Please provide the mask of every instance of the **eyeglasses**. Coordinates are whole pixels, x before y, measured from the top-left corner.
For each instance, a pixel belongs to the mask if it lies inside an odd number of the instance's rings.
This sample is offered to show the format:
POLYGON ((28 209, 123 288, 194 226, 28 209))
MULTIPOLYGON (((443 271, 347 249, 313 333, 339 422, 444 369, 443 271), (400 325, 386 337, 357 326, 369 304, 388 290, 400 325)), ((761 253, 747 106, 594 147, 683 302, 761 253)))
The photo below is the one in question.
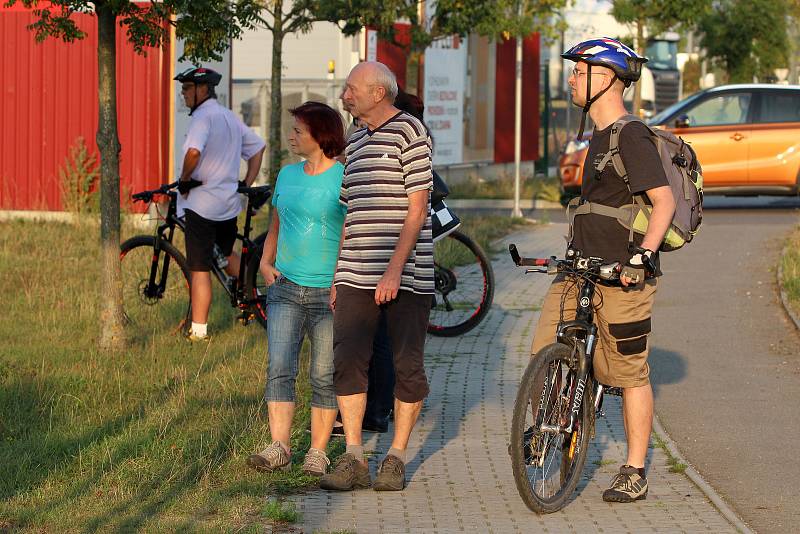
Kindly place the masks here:
MULTIPOLYGON (((576 78, 587 75, 587 71, 580 71, 576 68, 573 68, 572 72, 572 76, 576 78)), ((608 76, 608 74, 603 72, 591 72, 592 75, 601 75, 608 76)))

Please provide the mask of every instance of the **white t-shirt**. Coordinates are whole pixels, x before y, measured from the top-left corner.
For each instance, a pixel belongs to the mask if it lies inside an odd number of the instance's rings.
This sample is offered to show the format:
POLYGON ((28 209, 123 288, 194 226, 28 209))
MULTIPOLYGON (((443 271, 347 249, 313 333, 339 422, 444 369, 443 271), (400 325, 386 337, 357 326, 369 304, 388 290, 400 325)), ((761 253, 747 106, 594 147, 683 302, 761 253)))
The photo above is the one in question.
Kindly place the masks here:
POLYGON ((242 209, 240 195, 237 194, 240 164, 240 159, 248 160, 265 146, 265 142, 241 121, 233 112, 219 104, 216 99, 210 98, 204 102, 193 112, 183 147, 184 155, 191 147, 201 152, 200 160, 191 177, 204 183, 190 191, 187 198, 178 195, 178 214, 182 216, 186 208, 209 220, 222 221, 236 217, 242 209))

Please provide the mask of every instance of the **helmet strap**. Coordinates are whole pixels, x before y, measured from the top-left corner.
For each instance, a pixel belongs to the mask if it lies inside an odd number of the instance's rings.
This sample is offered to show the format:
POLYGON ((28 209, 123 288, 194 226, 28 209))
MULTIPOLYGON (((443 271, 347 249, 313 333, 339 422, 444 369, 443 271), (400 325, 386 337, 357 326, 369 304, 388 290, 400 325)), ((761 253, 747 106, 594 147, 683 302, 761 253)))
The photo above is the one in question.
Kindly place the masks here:
MULTIPOLYGON (((206 101, 212 98, 214 98, 217 96, 213 92, 212 88, 209 86, 207 86, 209 89, 207 96, 200 102, 196 102, 194 106, 190 108, 190 112, 189 112, 188 116, 192 116, 192 115, 199 107, 201 105, 206 101)), ((194 85, 197 87, 197 84, 194 85)))
POLYGON ((591 78, 592 80, 591 71, 592 65, 587 62, 586 85, 586 90, 587 100, 584 106, 578 133, 577 136, 577 140, 580 141, 583 135, 585 127, 586 118, 591 105, 610 89, 617 80, 619 78, 615 72, 609 85, 593 97, 589 98, 591 94, 591 78))

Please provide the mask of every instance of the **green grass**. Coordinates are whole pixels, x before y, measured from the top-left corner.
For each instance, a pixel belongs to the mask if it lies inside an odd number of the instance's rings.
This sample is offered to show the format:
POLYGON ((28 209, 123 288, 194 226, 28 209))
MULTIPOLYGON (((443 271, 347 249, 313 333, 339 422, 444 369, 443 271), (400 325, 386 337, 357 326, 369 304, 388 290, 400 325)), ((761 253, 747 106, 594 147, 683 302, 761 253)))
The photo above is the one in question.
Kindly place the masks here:
MULTIPOLYGON (((489 257, 499 251, 494 242, 501 237, 530 223, 525 219, 494 215, 461 215, 460 218, 462 223, 458 230, 469 237, 479 245, 489 257)), ((475 262, 475 258, 463 244, 452 239, 445 238, 435 243, 435 256, 437 263, 448 268, 460 265, 465 265, 475 262)))
MULTIPOLYGON (((513 175, 505 174, 496 179, 488 180, 472 174, 467 180, 449 185, 450 194, 448 198, 458 199, 467 198, 498 199, 510 199, 514 197, 515 183, 513 175)), ((557 178, 522 176, 520 182, 520 199, 537 199, 558 202, 560 198, 559 182, 557 178)))
MULTIPOLYGON (((269 476, 246 469, 244 459, 270 442, 263 400, 267 337, 259 325, 237 326, 234 312, 217 293, 209 326, 215 338, 207 345, 190 345, 174 334, 132 340, 126 352, 112 356, 97 352, 99 284, 99 227, 91 224, 82 226, 15 222, 3 224, 0 230, 0 287, 4 304, 0 327, 0 460, 0 529, 70 532, 143 531, 151 532, 245 530, 271 524, 261 513, 265 496, 294 493, 314 482, 298 470, 269 476)), ((299 379, 299 402, 292 442, 296 466, 308 446, 309 388, 305 373, 299 379)), ((342 452, 339 444, 332 455, 342 452)))
POLYGON ((800 227, 798 227, 788 237, 784 254, 781 260, 782 264, 782 287, 786 294, 790 306, 796 314, 800 314, 800 227))
POLYGON ((291 502, 285 502, 278 500, 271 500, 262 508, 262 516, 278 523, 296 523, 300 518, 300 514, 297 512, 295 504, 291 502))
MULTIPOLYGON (((308 347, 304 347, 298 384, 298 404, 292 436, 294 471, 263 475, 244 467, 245 458, 270 443, 263 393, 267 351, 265 332, 256 322, 246 328, 236 323, 236 315, 220 291, 215 292, 209 326, 214 339, 208 344, 189 345, 166 325, 163 333, 131 339, 127 351, 112 356, 97 351, 100 265, 99 228, 95 223, 76 224, 9 222, 0 227, 0 289, 4 303, 0 326, 0 399, 0 530, 75 532, 137 531, 152 532, 263 531, 274 519, 264 509, 265 497, 293 494, 313 486, 315 480, 302 474, 299 467, 310 440, 306 430, 309 420, 308 347)), ((464 230, 490 251, 490 242, 522 223, 505 217, 464 218, 464 230)), ((332 459, 344 451, 339 441, 328 447, 332 459)), ((142 232, 125 228, 123 239, 142 232)), ((262 221, 256 225, 256 234, 265 229, 262 221)))
POLYGON ((603 460, 596 460, 592 463, 595 465, 601 467, 618 463, 614 460, 609 459, 605 459, 603 460))
POLYGON ((685 473, 685 471, 688 467, 688 465, 679 461, 670 451, 665 441, 654 433, 652 436, 653 442, 652 446, 663 450, 667 457, 667 464, 669 468, 669 472, 676 473, 685 473))

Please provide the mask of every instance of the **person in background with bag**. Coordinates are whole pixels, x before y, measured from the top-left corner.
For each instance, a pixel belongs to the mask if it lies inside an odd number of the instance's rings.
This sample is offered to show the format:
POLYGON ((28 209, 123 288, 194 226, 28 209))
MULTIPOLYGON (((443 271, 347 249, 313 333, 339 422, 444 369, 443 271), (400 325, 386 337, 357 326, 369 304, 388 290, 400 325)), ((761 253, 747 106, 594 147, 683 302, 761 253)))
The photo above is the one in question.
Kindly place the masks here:
MULTIPOLYGON (((575 216, 569 246, 585 257, 598 257, 609 263, 618 262, 622 265, 619 285, 598 284, 596 295, 598 343, 593 362, 595 378, 602 384, 623 389, 623 412, 628 449, 626 461, 603 494, 603 500, 613 502, 632 502, 646 497, 648 491, 645 464, 651 432, 653 412, 653 395, 649 380, 648 353, 648 338, 651 331, 651 313, 660 272, 658 251, 673 219, 675 201, 653 137, 645 125, 639 122, 631 122, 620 131, 619 151, 628 173, 621 177, 606 154, 609 150, 611 130, 617 120, 628 115, 623 103, 623 89, 639 79, 642 64, 648 60, 616 40, 603 38, 582 42, 565 52, 561 57, 576 63, 569 80, 573 104, 584 108, 580 138, 587 111, 595 125, 585 167, 580 201, 619 207, 633 202, 633 195, 641 195, 652 208, 646 234, 635 235, 629 247, 629 232, 616 219, 592 212, 575 216), (608 164, 597 170, 594 165, 605 160, 608 164)), ((558 275, 545 297, 531 349, 532 356, 554 341, 562 310, 565 321, 575 316, 577 292, 576 283, 567 276, 558 275)))
POLYGON ((272 201, 275 208, 261 259, 260 270, 269 288, 267 298, 267 325, 269 358, 266 392, 272 443, 263 451, 248 458, 247 465, 261 471, 288 470, 291 466, 290 435, 295 406, 295 384, 303 338, 307 335, 311 343, 310 381, 312 389, 311 408, 311 447, 305 455, 303 472, 316 476, 325 475, 329 462, 326 449, 337 412, 337 405, 333 382, 333 314, 330 308, 330 290, 338 256, 345 211, 339 200, 344 166, 334 158, 344 149, 344 130, 340 114, 326 104, 307 102, 289 111, 295 119, 288 139, 291 152, 305 158, 301 162, 285 166, 279 173, 272 201))

